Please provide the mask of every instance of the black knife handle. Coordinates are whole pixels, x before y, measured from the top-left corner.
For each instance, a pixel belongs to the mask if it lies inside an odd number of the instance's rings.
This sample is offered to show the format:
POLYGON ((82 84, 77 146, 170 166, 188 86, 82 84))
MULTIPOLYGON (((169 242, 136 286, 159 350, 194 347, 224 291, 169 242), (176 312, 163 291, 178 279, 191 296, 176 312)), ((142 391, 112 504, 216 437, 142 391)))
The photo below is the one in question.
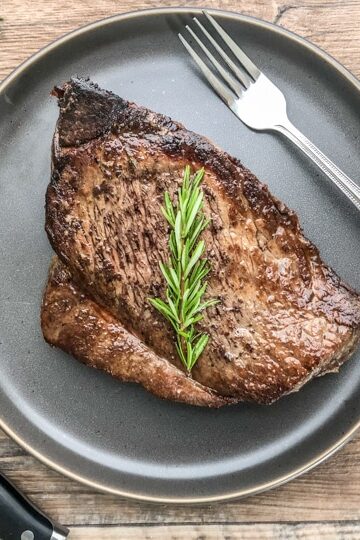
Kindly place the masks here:
POLYGON ((31 503, 24 495, 19 492, 11 482, 0 473, 0 540, 66 540, 69 531, 65 528, 55 524, 31 503))

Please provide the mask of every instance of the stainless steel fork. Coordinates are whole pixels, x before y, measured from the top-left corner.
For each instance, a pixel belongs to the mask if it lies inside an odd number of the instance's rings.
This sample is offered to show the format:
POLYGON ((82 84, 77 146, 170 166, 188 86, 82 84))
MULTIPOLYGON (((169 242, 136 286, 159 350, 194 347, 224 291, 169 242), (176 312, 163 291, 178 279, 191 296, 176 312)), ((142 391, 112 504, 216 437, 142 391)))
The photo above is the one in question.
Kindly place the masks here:
POLYGON ((193 17, 197 27, 208 42, 213 46, 220 58, 216 58, 192 28, 187 25, 186 28, 213 66, 213 71, 209 67, 183 36, 179 33, 179 38, 197 64, 212 87, 238 118, 249 127, 258 131, 274 131, 282 133, 316 163, 319 167, 351 201, 360 211, 360 187, 343 172, 291 123, 287 115, 285 97, 279 88, 259 70, 244 52, 223 29, 208 12, 204 11, 204 15, 231 53, 232 58, 196 17, 193 17), (225 62, 229 69, 224 68, 225 62), (218 72, 220 78, 214 73, 218 72))

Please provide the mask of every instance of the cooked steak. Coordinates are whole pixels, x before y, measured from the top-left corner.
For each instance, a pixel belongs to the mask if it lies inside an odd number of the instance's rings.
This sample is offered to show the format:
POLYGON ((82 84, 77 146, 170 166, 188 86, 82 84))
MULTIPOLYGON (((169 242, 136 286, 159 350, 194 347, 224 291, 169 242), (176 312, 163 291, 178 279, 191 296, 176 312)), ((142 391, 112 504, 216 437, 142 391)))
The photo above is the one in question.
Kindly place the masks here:
POLYGON ((73 281, 68 268, 55 257, 50 268, 48 284, 45 292, 42 311, 42 326, 45 337, 50 342, 71 353, 75 351, 78 359, 91 366, 101 369, 122 380, 140 383, 147 389, 159 397, 197 405, 216 407, 232 402, 229 398, 221 397, 213 391, 190 378, 164 358, 158 356, 135 336, 126 331, 116 318, 86 295, 73 281))
POLYGON ((45 338, 85 362, 103 368, 124 380, 136 380, 158 395, 200 405, 222 405, 222 396, 238 401, 272 402, 285 394, 298 389, 312 377, 337 370, 356 346, 360 332, 360 298, 323 263, 315 246, 302 235, 297 216, 275 197, 236 159, 219 149, 206 139, 189 131, 169 118, 128 102, 86 80, 73 79, 54 91, 59 100, 60 114, 53 142, 53 172, 46 199, 46 228, 51 244, 64 265, 60 273, 65 281, 54 279, 54 268, 44 298, 42 321, 45 338), (193 381, 185 379, 175 350, 173 333, 169 325, 147 302, 148 297, 161 296, 165 286, 158 262, 168 259, 167 230, 160 208, 165 190, 174 195, 187 163, 195 169, 204 167, 205 212, 212 222, 203 235, 212 269, 207 294, 221 301, 207 312, 200 326, 212 338, 192 372, 193 381), (72 295, 70 311, 54 309, 52 297, 61 305, 61 295, 67 300, 72 295), (130 362, 119 343, 119 339, 136 344, 130 362), (91 326, 94 318, 101 328, 95 332, 98 345, 94 350, 91 326), (114 342, 106 329, 106 321, 120 333, 114 342), (180 395, 176 393, 175 373, 183 386, 180 395), (149 368, 145 369, 144 358, 149 358, 149 368), (80 308, 83 300, 87 309, 80 308))

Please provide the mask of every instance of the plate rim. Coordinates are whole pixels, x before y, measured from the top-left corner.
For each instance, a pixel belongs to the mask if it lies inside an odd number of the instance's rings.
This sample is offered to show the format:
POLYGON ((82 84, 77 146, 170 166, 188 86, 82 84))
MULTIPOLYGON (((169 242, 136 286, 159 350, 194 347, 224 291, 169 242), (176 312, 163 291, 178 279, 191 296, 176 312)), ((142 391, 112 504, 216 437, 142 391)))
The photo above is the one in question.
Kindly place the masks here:
MULTIPOLYGON (((300 45, 334 68, 338 74, 347 80, 360 95, 360 80, 336 59, 318 46, 289 30, 270 22, 252 16, 244 15, 235 11, 211 8, 183 7, 174 7, 150 8, 130 11, 100 19, 64 34, 43 47, 25 60, 0 82, 0 95, 24 72, 39 60, 55 49, 85 33, 90 32, 97 28, 139 17, 182 13, 201 14, 204 9, 215 15, 220 15, 225 18, 249 23, 256 27, 265 28, 300 45)), ((74 472, 52 460, 34 448, 23 439, 0 416, 0 428, 15 442, 31 455, 50 468, 73 480, 101 491, 139 501, 158 503, 183 504, 199 504, 237 499, 260 493, 284 484, 306 473, 330 457, 352 439, 355 434, 360 427, 360 419, 335 443, 300 467, 287 474, 276 478, 270 481, 250 488, 234 491, 221 495, 194 497, 164 497, 145 495, 114 488, 92 480, 74 472)))

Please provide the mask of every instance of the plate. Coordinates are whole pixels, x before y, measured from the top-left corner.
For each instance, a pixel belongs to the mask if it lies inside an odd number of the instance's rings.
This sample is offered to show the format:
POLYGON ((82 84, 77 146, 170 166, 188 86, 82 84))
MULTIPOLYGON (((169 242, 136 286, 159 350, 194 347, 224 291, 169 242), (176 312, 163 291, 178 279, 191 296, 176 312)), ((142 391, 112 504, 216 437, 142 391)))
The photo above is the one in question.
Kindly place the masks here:
MULTIPOLYGON (((203 134, 245 163, 274 193, 298 213, 307 236, 320 248, 323 258, 352 286, 360 290, 359 214, 305 157, 277 135, 254 133, 239 122, 209 88, 179 42, 177 33, 199 9, 155 9, 122 15, 94 23, 56 41, 28 60, 0 85, 0 213, 1 217, 0 346, 0 425, 17 442, 48 465, 77 480, 106 491, 145 500, 190 503, 226 499, 255 493, 282 483, 310 469, 345 443, 360 425, 360 371, 359 352, 336 375, 325 376, 270 407, 244 404, 213 411, 158 400, 137 385, 124 384, 85 366, 59 350, 50 348, 43 340, 39 323, 40 302, 52 253, 44 229, 44 196, 50 173, 50 145, 58 112, 55 99, 50 96, 51 88, 76 74, 86 76, 124 97, 183 122, 188 128, 203 134)), ((321 50, 283 29, 255 19, 221 11, 211 11, 243 48, 286 94, 291 120, 355 180, 359 172, 360 84, 351 74, 321 50)))

